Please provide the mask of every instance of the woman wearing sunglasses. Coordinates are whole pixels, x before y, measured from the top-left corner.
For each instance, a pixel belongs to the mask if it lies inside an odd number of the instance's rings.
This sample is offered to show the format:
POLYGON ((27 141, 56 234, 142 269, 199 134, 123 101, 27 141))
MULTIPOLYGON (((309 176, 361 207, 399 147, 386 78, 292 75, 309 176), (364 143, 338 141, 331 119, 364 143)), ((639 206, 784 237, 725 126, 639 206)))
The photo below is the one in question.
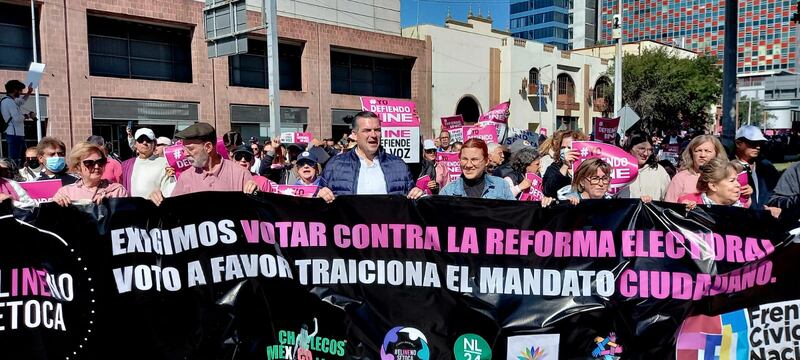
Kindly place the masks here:
POLYGON ((257 185, 258 190, 262 192, 271 192, 276 188, 277 184, 263 176, 252 173, 251 169, 253 168, 255 161, 255 157, 251 147, 245 145, 241 145, 232 152, 232 158, 238 165, 250 171, 253 176, 253 180, 257 185))
POLYGON ((313 153, 306 151, 299 155, 294 167, 294 171, 296 172, 297 180, 294 185, 314 185, 319 186, 321 179, 319 176, 321 172, 319 163, 313 153))
POLYGON ((85 142, 81 142, 74 147, 68 156, 68 164, 71 171, 80 174, 80 179, 72 184, 61 187, 53 197, 53 201, 62 206, 69 206, 74 200, 99 204, 106 198, 125 197, 129 196, 126 190, 120 183, 112 183, 102 178, 108 160, 103 149, 96 145, 85 142))

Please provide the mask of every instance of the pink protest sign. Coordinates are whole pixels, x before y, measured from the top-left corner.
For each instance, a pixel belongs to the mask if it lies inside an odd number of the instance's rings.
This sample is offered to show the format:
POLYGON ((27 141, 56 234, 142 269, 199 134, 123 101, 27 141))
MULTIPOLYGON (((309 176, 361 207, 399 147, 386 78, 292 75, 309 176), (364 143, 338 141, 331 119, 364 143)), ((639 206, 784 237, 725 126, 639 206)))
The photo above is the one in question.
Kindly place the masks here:
POLYGON ((299 197, 311 198, 317 193, 318 186, 314 185, 276 185, 275 192, 279 194, 294 196, 299 197))
POLYGON ((478 122, 480 124, 491 124, 496 125, 497 136, 496 137, 497 140, 504 140, 506 135, 508 119, 510 115, 510 100, 493 107, 487 112, 480 116, 478 122))
MULTIPOLYGON (((175 144, 164 149, 164 154, 170 167, 174 168, 176 177, 179 177, 182 172, 191 167, 191 163, 188 159, 187 161, 184 151, 182 143, 175 144)), ((227 150, 225 150, 225 154, 227 155, 227 150)))
POLYGON ((614 119, 596 117, 594 124, 594 137, 596 141, 607 143, 614 143, 614 142, 619 124, 620 118, 612 118, 614 119))
POLYGON ((473 126, 466 130, 465 131, 465 136, 467 140, 474 138, 478 138, 483 140, 488 143, 491 142, 497 143, 498 141, 497 125, 493 124, 483 124, 481 125, 473 126))
POLYGON ((449 182, 454 180, 461 176, 462 171, 461 171, 459 159, 459 153, 455 152, 437 152, 436 162, 444 164, 447 171, 449 182))
POLYGON ((424 191, 427 195, 431 195, 432 193, 428 187, 428 183, 432 180, 431 179, 429 175, 426 175, 416 180, 416 187, 417 187, 424 191))
POLYGON ((307 144, 312 142, 313 136, 310 132, 287 132, 281 134, 280 139, 281 143, 303 143, 307 144))
POLYGON ((613 193, 634 181, 638 175, 638 161, 632 155, 620 148, 613 145, 599 142, 587 141, 573 141, 572 146, 573 150, 577 150, 580 154, 578 159, 573 164, 573 172, 577 170, 583 161, 594 158, 600 158, 610 164, 612 168, 610 187, 610 192, 613 193))
POLYGON ((25 182, 20 182, 19 184, 28 194, 34 201, 38 203, 52 201, 53 197, 59 188, 62 187, 62 182, 58 179, 53 180, 48 180, 25 182))
POLYGON ((541 201, 544 196, 543 193, 543 180, 538 174, 532 173, 526 173, 526 179, 531 182, 531 187, 521 195, 520 200, 523 201, 541 201))
MULTIPOLYGON (((749 184, 748 179, 748 175, 747 171, 743 171, 738 174, 737 179, 740 185, 741 189, 749 184)), ((742 204, 746 204, 749 199, 749 197, 740 195, 740 199, 739 199, 742 204)))
POLYGON ((378 115, 381 121, 382 134, 381 145, 386 152, 397 156, 401 158, 407 163, 418 163, 420 158, 419 149, 419 132, 420 120, 417 114, 415 102, 407 100, 400 100, 383 98, 367 97, 361 97, 362 110, 374 112, 378 115))
POLYGON ((216 147, 217 152, 220 154, 223 159, 229 159, 229 156, 228 151, 226 147, 222 138, 218 138, 217 140, 216 147))
POLYGON ((455 115, 453 116, 441 117, 441 121, 442 125, 441 130, 444 131, 448 131, 450 134, 451 143, 456 142, 464 142, 463 130, 464 122, 462 115, 455 115))

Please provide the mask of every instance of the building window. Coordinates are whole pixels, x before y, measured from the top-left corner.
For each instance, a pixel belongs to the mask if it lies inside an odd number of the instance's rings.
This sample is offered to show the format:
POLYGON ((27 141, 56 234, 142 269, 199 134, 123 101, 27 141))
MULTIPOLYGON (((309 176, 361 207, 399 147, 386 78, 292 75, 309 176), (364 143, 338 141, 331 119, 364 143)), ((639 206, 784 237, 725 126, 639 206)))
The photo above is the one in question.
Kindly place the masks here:
MULTIPOLYGON (((30 64, 33 60, 33 52, 31 23, 30 18, 31 16, 29 7, 0 3, 0 42, 0 69, 27 70, 30 64)), ((39 44, 38 37, 38 22, 39 16, 37 16, 37 44, 39 44)))
POLYGON ((339 51, 331 51, 331 89, 332 93, 342 94, 402 98, 411 98, 411 75, 414 59, 373 57, 364 55, 347 53, 339 51))
MULTIPOLYGON (((253 39, 248 39, 248 53, 229 57, 230 85, 237 86, 260 88, 268 88, 268 67, 266 41, 253 39)), ((279 58, 280 90, 302 91, 302 70, 301 61, 304 45, 279 43, 278 48, 279 58)))
POLYGON ((191 51, 191 30, 187 29, 132 22, 89 15, 87 19, 88 34, 89 66, 91 75, 124 78, 182 82, 192 82, 191 51))
POLYGON ((575 95, 575 85, 573 79, 567 74, 561 74, 557 76, 558 86, 558 96, 564 96, 574 99, 575 95))
POLYGON ((529 75, 528 80, 529 84, 534 85, 540 84, 539 83, 539 70, 536 68, 531 68, 529 71, 529 75))

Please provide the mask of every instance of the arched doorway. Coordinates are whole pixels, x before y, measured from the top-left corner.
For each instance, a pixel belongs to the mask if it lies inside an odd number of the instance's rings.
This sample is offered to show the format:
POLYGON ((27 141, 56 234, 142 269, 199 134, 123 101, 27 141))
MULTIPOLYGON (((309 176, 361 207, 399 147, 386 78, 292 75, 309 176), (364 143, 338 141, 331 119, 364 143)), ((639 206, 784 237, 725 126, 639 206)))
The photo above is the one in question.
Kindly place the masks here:
POLYGON ((475 99, 470 96, 465 96, 458 102, 455 113, 456 115, 460 114, 463 118, 465 123, 476 123, 480 116, 480 109, 475 99))

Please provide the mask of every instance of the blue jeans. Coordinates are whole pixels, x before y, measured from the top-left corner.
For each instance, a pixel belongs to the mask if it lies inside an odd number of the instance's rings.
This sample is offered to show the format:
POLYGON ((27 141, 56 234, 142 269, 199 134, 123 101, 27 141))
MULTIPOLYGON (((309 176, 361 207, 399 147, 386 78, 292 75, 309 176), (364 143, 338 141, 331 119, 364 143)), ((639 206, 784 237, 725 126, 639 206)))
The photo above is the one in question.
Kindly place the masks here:
POLYGON ((12 135, 7 135, 8 153, 8 158, 15 162, 18 166, 23 163, 23 159, 26 149, 24 136, 12 135))

